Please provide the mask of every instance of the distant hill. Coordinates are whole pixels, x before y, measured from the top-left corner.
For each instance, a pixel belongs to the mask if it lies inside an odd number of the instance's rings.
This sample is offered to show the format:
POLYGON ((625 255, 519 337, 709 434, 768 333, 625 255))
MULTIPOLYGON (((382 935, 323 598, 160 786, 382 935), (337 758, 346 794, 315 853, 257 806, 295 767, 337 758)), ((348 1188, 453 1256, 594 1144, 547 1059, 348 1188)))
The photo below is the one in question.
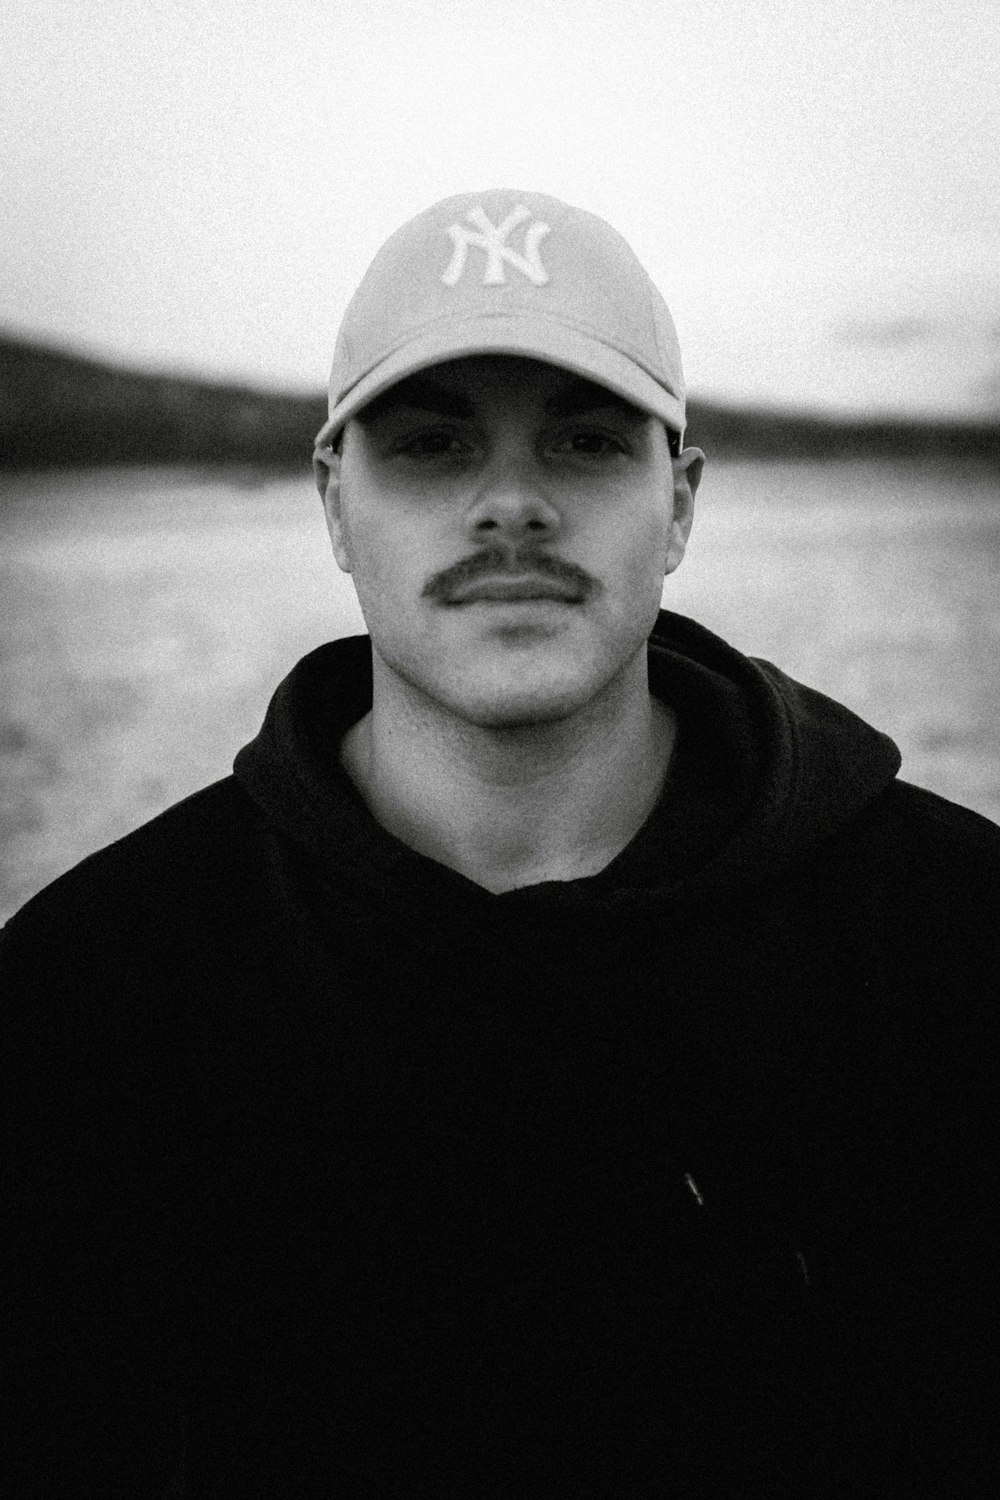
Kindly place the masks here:
MULTIPOLYGON (((314 437, 326 416, 325 396, 299 396, 240 385, 142 373, 0 334, 0 470, 128 463, 232 463, 291 469, 308 467, 314 437)), ((714 457, 807 459, 816 460, 848 456, 973 458, 1000 467, 1000 422, 953 422, 874 418, 859 422, 786 411, 723 406, 694 398, 689 401, 688 437, 714 457)))
POLYGON ((308 464, 313 438, 325 417, 326 399, 289 395, 235 385, 138 372, 0 334, 0 467, 11 469, 116 463, 231 462, 284 466, 308 464))

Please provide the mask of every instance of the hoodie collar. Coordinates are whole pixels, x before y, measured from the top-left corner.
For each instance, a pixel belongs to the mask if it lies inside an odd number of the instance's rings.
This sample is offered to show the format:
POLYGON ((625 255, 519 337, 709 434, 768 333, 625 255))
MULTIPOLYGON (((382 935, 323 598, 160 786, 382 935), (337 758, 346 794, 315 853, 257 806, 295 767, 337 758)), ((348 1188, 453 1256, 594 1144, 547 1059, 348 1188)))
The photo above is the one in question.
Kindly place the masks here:
POLYGON ((631 903, 661 909, 664 901, 725 897, 769 877, 858 815, 894 778, 901 762, 894 742, 838 703, 786 676, 772 664, 744 656, 694 621, 661 610, 648 644, 650 690, 673 708, 678 719, 678 746, 658 804, 637 836, 603 872, 583 880, 550 882, 494 896, 439 863, 417 854, 376 823, 339 763, 339 747, 345 731, 369 710, 373 699, 370 637, 355 636, 325 644, 302 659, 275 691, 260 732, 236 757, 234 774, 278 834, 316 859, 338 886, 348 884, 392 905, 421 893, 422 899, 543 905, 588 911, 631 903))

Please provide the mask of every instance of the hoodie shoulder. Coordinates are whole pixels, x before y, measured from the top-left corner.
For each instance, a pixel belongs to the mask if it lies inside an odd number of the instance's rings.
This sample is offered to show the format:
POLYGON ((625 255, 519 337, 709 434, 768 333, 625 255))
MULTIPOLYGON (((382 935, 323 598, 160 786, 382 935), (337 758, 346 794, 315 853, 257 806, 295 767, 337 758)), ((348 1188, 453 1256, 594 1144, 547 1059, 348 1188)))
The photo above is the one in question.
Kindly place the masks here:
POLYGON ((923 996, 935 991, 969 1018, 981 1001, 980 1020, 993 1035, 997 1017, 996 996, 1000 991, 1000 827, 978 814, 925 789, 897 780, 798 868, 844 944, 859 943, 872 955, 881 955, 884 972, 897 992, 923 996))
POLYGON ((180 902, 189 905, 219 897, 226 872, 245 871, 255 855, 259 817, 253 804, 231 775, 186 797, 136 829, 80 861, 28 900, 8 921, 1 934, 6 944, 51 933, 53 940, 111 922, 120 928, 131 914, 144 912, 164 914, 180 902))
POLYGON ((881 841, 888 852, 898 851, 925 867, 929 878, 940 884, 964 872, 967 879, 991 881, 981 895, 995 900, 1000 908, 1000 826, 978 813, 925 788, 897 778, 870 807, 868 837, 881 841))

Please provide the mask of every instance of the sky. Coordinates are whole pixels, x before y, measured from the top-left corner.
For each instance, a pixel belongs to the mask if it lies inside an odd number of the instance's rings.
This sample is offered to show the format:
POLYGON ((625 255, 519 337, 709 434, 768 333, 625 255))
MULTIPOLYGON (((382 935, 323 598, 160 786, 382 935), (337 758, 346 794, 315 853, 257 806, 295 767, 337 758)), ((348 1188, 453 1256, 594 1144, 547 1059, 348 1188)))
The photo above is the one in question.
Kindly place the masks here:
POLYGON ((87 0, 4 0, 0 22, 0 328, 128 364, 314 393, 325 385, 340 315, 370 259, 394 228, 441 197, 498 185, 548 193, 604 216, 628 239, 664 294, 680 331, 689 391, 706 398, 832 412, 979 416, 1000 414, 1000 20, 997 0, 685 0, 87 0))

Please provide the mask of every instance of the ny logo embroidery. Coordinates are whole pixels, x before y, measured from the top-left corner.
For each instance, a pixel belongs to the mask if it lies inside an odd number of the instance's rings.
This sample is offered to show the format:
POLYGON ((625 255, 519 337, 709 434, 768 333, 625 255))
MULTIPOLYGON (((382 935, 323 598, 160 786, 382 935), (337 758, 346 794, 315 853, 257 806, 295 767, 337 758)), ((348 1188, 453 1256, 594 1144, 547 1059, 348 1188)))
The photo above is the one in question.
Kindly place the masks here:
POLYGON ((452 257, 441 278, 444 285, 455 286, 462 276, 470 247, 484 250, 487 257, 483 285, 505 284, 504 261, 508 262, 536 285, 544 285, 549 279, 539 257, 539 243, 550 230, 550 226, 536 219, 525 232, 523 255, 512 249, 506 242, 513 229, 530 217, 530 211, 522 205, 511 211, 499 225, 494 225, 480 205, 465 216, 476 228, 471 230, 460 224, 453 224, 448 230, 454 245, 452 257))

